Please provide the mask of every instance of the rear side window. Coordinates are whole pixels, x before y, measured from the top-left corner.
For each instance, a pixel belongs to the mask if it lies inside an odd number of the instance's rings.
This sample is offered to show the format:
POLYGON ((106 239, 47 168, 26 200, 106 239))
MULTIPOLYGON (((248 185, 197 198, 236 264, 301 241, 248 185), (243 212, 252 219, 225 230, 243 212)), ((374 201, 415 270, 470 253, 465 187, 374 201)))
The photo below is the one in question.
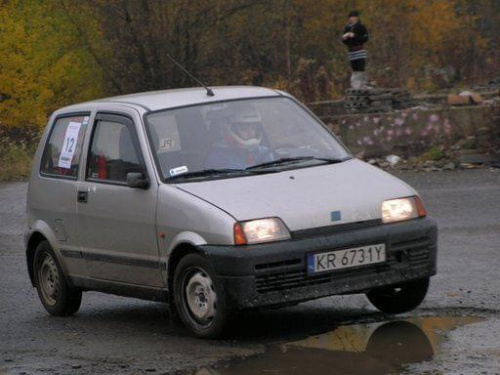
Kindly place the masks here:
POLYGON ((54 177, 73 178, 77 178, 81 155, 82 146, 86 127, 89 121, 89 116, 81 115, 83 116, 77 116, 58 118, 52 128, 42 156, 40 170, 41 174, 54 177))
POLYGON ((87 178, 112 182, 126 182, 127 173, 132 172, 143 172, 144 170, 140 161, 136 147, 134 145, 131 128, 123 123, 104 120, 99 120, 95 127, 89 156, 87 178))

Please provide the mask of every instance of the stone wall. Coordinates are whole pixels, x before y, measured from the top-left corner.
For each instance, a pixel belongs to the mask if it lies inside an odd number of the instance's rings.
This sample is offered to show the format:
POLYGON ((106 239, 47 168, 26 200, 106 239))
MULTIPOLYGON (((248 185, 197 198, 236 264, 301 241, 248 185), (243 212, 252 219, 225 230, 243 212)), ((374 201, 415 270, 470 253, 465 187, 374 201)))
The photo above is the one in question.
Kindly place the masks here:
POLYGON ((498 116, 499 110, 498 106, 441 107, 432 109, 418 108, 375 114, 355 114, 338 116, 326 115, 317 106, 312 108, 323 120, 341 139, 354 154, 362 152, 364 157, 379 157, 391 154, 396 154, 403 157, 409 157, 419 155, 434 146, 441 146, 445 149, 449 148, 457 142, 474 136, 479 131, 489 134, 494 137, 500 133, 500 125, 498 116))

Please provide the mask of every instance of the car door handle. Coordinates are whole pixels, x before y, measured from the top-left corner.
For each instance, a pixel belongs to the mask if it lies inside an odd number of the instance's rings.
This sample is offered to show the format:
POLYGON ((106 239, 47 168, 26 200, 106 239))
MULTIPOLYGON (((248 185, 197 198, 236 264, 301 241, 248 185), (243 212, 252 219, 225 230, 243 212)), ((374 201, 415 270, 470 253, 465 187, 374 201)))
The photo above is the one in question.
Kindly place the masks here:
POLYGON ((84 191, 78 191, 77 196, 77 202, 82 203, 87 203, 88 201, 88 192, 84 191))

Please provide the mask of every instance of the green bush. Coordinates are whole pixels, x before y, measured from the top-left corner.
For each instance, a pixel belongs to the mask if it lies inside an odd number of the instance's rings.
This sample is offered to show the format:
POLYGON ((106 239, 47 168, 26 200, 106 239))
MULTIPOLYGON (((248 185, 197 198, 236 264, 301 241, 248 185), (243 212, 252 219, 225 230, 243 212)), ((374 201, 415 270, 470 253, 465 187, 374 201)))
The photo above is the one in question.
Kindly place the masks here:
POLYGON ((428 150, 424 155, 424 159, 429 160, 436 161, 440 160, 445 156, 444 153, 441 148, 437 146, 434 146, 428 150))

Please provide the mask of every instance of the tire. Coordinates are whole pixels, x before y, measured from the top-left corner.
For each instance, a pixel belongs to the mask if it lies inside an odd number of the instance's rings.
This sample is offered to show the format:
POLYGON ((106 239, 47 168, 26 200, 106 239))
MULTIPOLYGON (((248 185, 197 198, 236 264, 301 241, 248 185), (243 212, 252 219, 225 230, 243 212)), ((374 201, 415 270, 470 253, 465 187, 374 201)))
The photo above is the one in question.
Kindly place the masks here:
POLYGON ((186 327, 197 336, 201 338, 208 338, 212 339, 222 337, 227 331, 230 321, 230 313, 227 307, 223 288, 217 281, 215 272, 210 262, 202 256, 197 254, 189 254, 181 259, 174 272, 174 278, 173 285, 175 306, 179 317, 186 327))
POLYGON ((427 293, 429 285, 429 278, 425 278, 401 284, 373 289, 366 294, 371 303, 379 310, 385 313, 396 314, 407 312, 413 310, 421 304, 427 293))
POLYGON ((51 315, 58 316, 69 316, 75 314, 78 310, 81 304, 82 296, 81 290, 70 287, 58 261, 50 245, 47 241, 42 241, 38 246, 36 250, 33 264, 34 270, 35 285, 41 302, 44 307, 51 315))

